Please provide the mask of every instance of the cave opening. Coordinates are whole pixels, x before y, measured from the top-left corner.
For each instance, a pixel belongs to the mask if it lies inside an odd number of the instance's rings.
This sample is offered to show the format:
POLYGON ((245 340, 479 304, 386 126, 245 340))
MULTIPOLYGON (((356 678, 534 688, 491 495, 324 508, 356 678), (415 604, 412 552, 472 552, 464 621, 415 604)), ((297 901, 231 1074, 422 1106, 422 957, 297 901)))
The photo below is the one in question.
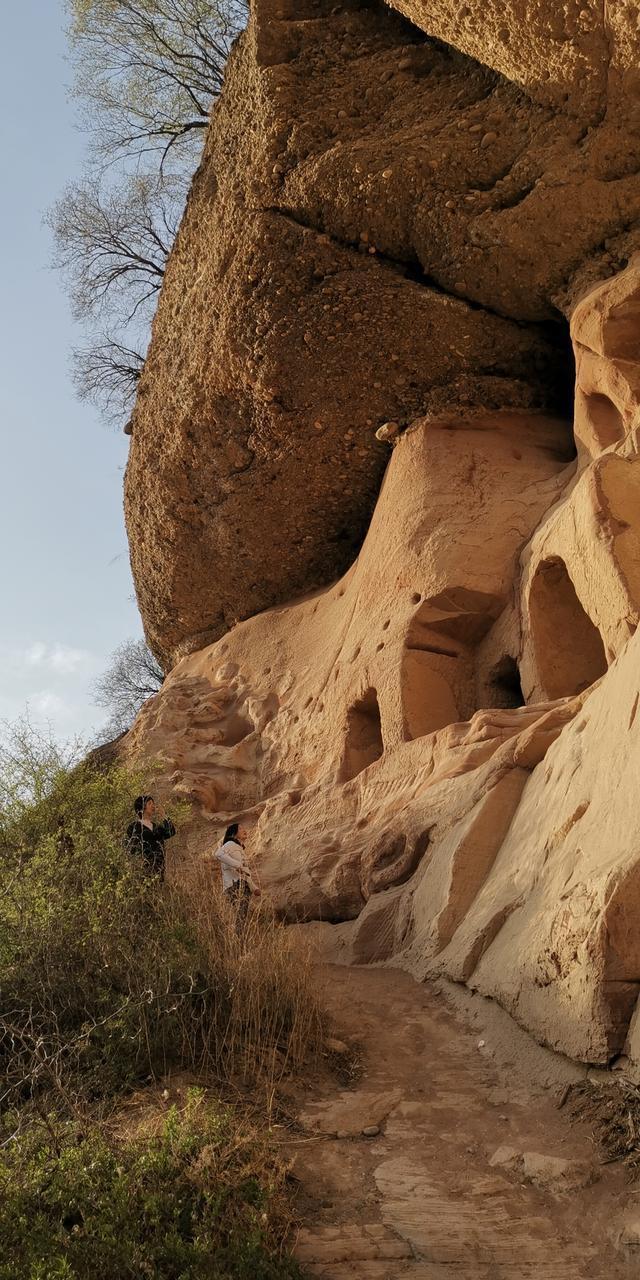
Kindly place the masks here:
POLYGON ((523 693, 518 665, 515 659, 509 655, 505 655, 495 664, 489 673, 488 682, 491 694, 490 706, 498 708, 512 709, 524 706, 526 701, 523 693))
POLYGON ((550 408, 568 423, 567 447, 571 458, 575 457, 576 451, 573 436, 574 402, 576 373, 575 356, 568 322, 564 316, 559 316, 541 327, 554 352, 553 368, 548 371, 550 378, 546 376, 546 370, 540 379, 540 385, 551 388, 550 408))
POLYGON ((380 711, 376 689, 370 687, 349 709, 348 713, 343 757, 339 773, 339 781, 344 782, 351 780, 382 756, 384 749, 380 711))
POLYGON ((551 699, 575 695, 588 688, 607 671, 607 662, 602 637, 580 601, 564 561, 559 557, 549 557, 538 566, 531 585, 529 597, 529 609, 536 665, 544 694, 551 699))
POLYGON ((618 407, 608 395, 600 392, 593 392, 589 394, 580 391, 578 394, 599 448, 603 450, 623 440, 626 432, 624 418, 618 407))

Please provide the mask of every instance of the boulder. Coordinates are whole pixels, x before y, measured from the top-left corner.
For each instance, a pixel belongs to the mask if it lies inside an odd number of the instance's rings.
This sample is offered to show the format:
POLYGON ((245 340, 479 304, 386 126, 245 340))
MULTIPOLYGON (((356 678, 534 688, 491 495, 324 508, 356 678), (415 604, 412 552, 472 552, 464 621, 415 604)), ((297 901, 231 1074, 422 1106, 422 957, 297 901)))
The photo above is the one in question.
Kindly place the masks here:
POLYGON ((510 1146, 505 1145, 498 1148, 493 1154, 489 1160, 490 1167, 504 1169, 510 1172, 521 1172, 523 1167, 523 1153, 510 1146))
POLYGON ((560 1190, 569 1190, 586 1185, 593 1180, 594 1170, 584 1163, 562 1157, 530 1151, 524 1151, 522 1158, 523 1173, 526 1180, 543 1189, 560 1190))
POLYGON ((557 1192, 568 1191, 584 1186, 593 1181, 595 1171, 592 1166, 580 1160, 527 1150, 523 1151, 510 1146, 500 1146, 489 1159, 489 1167, 502 1169, 542 1189, 557 1192))
POLYGON ((398 1104, 402 1096, 400 1090, 389 1093, 376 1094, 368 1091, 346 1090, 327 1102, 316 1103, 297 1117, 304 1131, 342 1138, 365 1136, 371 1137, 379 1134, 381 1125, 398 1104))
POLYGON ((234 51, 167 271, 131 426, 125 509, 136 590, 149 641, 166 666, 224 634, 235 622, 330 582, 350 565, 367 529, 387 459, 387 444, 375 436, 388 422, 402 428, 427 413, 466 407, 552 409, 567 406, 570 377, 561 311, 586 271, 610 272, 629 251, 640 207, 640 136, 628 130, 618 137, 604 121, 585 140, 578 124, 562 109, 534 102, 521 88, 379 8, 320 5, 311 21, 272 0, 256 0, 248 29, 234 51))

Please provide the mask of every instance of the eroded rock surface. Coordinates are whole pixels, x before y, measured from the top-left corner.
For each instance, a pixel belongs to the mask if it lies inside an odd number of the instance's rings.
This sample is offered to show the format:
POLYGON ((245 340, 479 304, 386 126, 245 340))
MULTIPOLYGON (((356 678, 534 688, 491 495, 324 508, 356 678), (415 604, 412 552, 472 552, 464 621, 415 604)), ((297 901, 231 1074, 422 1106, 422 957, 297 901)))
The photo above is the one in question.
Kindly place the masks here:
MULTIPOLYGON (((623 1048, 640 986, 638 821, 635 786, 640 678, 638 507, 637 417, 629 401, 622 437, 595 456, 595 437, 576 460, 566 422, 529 411, 446 413, 418 420, 397 439, 363 549, 353 567, 334 586, 240 624, 225 639, 179 662, 130 734, 130 749, 159 757, 168 783, 197 802, 201 818, 193 848, 214 835, 225 814, 248 813, 261 874, 274 904, 292 920, 321 920, 333 952, 356 963, 394 958, 420 975, 442 973, 496 998, 540 1039, 582 1061, 605 1062, 623 1048)), ((617 300, 638 295, 638 271, 632 263, 624 277, 592 293, 593 323, 586 298, 575 320, 615 379, 620 359, 617 300)))
POLYGON ((612 104, 618 114, 633 114, 640 84, 637 74, 638 36, 637 10, 633 4, 604 4, 599 0, 470 0, 462 4, 455 0, 387 0, 429 35, 437 37, 504 75, 541 103, 567 112, 590 126, 601 121, 612 104))
MULTIPOLYGON (((248 30, 235 51, 165 281, 135 414, 126 490, 127 521, 138 597, 149 638, 166 663, 222 634, 234 622, 335 578, 352 561, 368 525, 387 455, 374 432, 389 419, 404 425, 434 409, 455 406, 559 408, 571 378, 560 310, 589 275, 609 273, 627 259, 640 213, 640 124, 612 114, 586 125, 564 105, 537 101, 525 89, 452 48, 445 48, 380 4, 299 4, 257 0, 248 30)), ((565 54, 575 46, 562 36, 565 54)))
POLYGON ((394 961, 418 975, 445 975, 493 997, 542 1041, 584 1062, 605 1063, 623 1050, 640 1071, 637 1000, 640 989, 640 835, 637 788, 640 681, 640 258, 635 252, 640 194, 629 22, 609 10, 564 8, 556 23, 543 4, 504 7, 509 39, 497 45, 497 6, 488 5, 485 25, 476 7, 406 0, 406 11, 424 32, 377 4, 294 5, 257 0, 249 30, 237 48, 169 269, 134 419, 126 498, 133 564, 149 638, 174 668, 129 735, 128 751, 161 761, 161 784, 196 805, 187 856, 215 840, 227 817, 246 816, 263 885, 280 912, 307 927, 343 963, 394 961), (571 323, 576 377, 574 423, 562 411, 563 386, 572 373, 558 307, 571 323), (547 58, 551 77, 533 75, 547 58))

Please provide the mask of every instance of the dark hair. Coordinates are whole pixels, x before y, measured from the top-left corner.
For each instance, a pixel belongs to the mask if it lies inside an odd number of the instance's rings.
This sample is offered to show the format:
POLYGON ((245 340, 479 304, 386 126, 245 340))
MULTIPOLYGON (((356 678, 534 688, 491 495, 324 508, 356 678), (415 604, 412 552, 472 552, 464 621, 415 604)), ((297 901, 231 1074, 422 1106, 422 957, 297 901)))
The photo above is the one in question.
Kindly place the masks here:
POLYGON ((140 795, 134 800, 133 809, 139 816, 143 815, 145 807, 149 800, 153 800, 153 796, 149 795, 140 795))
POLYGON ((238 844, 237 835, 239 828, 239 823, 232 823, 226 829, 223 842, 232 841, 238 844))

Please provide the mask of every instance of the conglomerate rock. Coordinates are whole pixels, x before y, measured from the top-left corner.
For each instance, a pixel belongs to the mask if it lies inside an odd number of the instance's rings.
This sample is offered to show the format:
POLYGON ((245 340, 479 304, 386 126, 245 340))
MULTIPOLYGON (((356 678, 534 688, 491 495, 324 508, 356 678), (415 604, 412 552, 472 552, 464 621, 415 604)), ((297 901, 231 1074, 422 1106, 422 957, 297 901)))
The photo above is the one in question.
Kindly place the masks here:
POLYGON ((493 996, 541 1040, 583 1061, 604 1063, 624 1049, 640 1071, 640 825, 636 785, 640 715, 640 254, 635 252, 640 193, 629 23, 607 6, 607 49, 601 54, 596 9, 583 4, 594 40, 574 39, 566 5, 550 80, 526 70, 545 55, 543 6, 505 5, 509 57, 494 49, 493 71, 466 56, 488 59, 498 6, 463 5, 465 56, 432 39, 454 39, 456 5, 405 0, 427 36, 379 5, 255 2, 250 28, 238 47, 169 267, 134 420, 126 511, 139 596, 150 640, 174 667, 127 737, 127 752, 159 763, 159 789, 191 799, 195 816, 183 840, 181 869, 216 841, 227 820, 244 817, 264 890, 280 913, 314 933, 327 954, 347 962, 394 961, 419 975, 442 974, 493 996), (561 339, 560 305, 571 324, 576 377, 574 427, 562 411, 563 382, 573 369, 561 339))
POLYGON ((638 76, 638 15, 635 3, 604 3, 600 0, 467 0, 462 4, 457 0, 388 0, 389 4, 430 35, 446 42, 504 75, 537 101, 566 111, 588 125, 601 122, 612 99, 617 109, 626 98, 635 98, 640 87, 638 76))
POLYGON ((134 416, 126 489, 126 513, 136 587, 148 638, 165 663, 221 634, 235 621, 329 581, 348 566, 362 541, 379 486, 386 453, 374 433, 387 419, 407 423, 446 403, 558 408, 565 397, 568 369, 559 305, 594 268, 605 274, 625 260, 640 211, 640 133, 629 116, 621 129, 608 119, 588 127, 568 112, 537 101, 487 67, 431 40, 381 5, 286 4, 257 0, 250 25, 234 54, 168 269, 134 416))

